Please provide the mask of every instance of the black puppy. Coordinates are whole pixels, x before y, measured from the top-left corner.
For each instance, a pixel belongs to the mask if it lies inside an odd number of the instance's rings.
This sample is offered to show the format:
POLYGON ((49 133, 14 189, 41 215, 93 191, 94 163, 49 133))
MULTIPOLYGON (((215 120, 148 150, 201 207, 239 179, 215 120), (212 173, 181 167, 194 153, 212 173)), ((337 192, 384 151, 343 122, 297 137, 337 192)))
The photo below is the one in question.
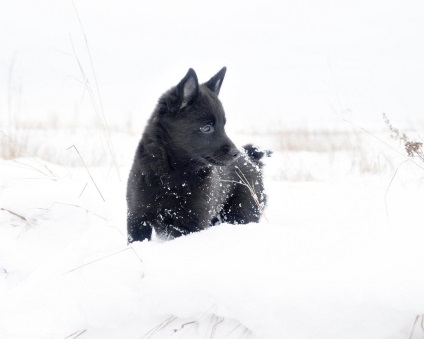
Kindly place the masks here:
POLYGON ((225 66, 206 83, 199 85, 196 73, 191 68, 179 84, 163 94, 147 125, 137 149, 128 182, 127 191, 128 214, 127 218, 128 236, 129 242, 151 239, 152 227, 160 237, 169 239, 204 229, 221 222, 236 224, 258 222, 266 200, 263 184, 260 160, 265 153, 249 144, 240 152, 226 134, 224 128, 226 122, 224 110, 218 96, 226 71, 225 66))

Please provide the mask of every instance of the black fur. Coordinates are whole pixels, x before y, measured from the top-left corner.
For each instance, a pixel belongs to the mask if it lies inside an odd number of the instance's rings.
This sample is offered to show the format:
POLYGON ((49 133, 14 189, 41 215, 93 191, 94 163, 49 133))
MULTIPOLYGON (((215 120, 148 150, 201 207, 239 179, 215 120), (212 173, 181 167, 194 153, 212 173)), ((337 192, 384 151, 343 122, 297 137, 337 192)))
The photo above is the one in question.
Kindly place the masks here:
POLYGON ((266 200, 263 184, 260 160, 265 153, 249 144, 240 152, 226 134, 224 128, 226 120, 223 108, 218 96, 226 70, 225 66, 206 83, 199 85, 196 74, 191 68, 179 84, 163 94, 147 125, 137 149, 128 181, 127 192, 128 213, 127 222, 129 242, 135 241, 150 240, 153 227, 159 236, 169 239, 204 229, 221 222, 240 224, 258 222, 266 200))

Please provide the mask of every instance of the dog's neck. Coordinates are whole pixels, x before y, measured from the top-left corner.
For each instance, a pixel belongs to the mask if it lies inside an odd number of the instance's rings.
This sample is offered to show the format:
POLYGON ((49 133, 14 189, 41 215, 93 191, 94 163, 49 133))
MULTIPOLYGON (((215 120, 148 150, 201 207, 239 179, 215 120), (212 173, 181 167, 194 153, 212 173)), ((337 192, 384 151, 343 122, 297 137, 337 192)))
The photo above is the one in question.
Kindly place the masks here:
POLYGON ((212 169, 212 165, 207 164, 203 161, 194 159, 188 155, 186 155, 181 152, 174 150, 166 140, 155 138, 155 135, 144 135, 140 143, 138 151, 142 172, 146 175, 155 177, 170 176, 178 175, 177 176, 191 177, 193 176, 203 178, 210 174, 212 169), (179 154, 176 158, 175 154, 179 154))

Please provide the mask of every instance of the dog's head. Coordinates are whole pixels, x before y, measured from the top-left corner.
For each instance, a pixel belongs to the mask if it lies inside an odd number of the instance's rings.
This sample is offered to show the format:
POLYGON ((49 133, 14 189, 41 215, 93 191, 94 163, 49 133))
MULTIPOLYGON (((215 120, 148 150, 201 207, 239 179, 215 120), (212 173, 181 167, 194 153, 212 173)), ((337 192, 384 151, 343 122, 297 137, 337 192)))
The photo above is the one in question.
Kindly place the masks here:
POLYGON ((180 81, 178 85, 172 88, 160 98, 156 118, 159 125, 167 136, 168 146, 173 149, 173 153, 178 157, 192 160, 198 163, 222 166, 228 165, 240 156, 240 152, 226 134, 225 129, 225 113, 218 96, 226 71, 225 66, 207 82, 199 85, 196 73, 190 68, 185 77, 180 81))

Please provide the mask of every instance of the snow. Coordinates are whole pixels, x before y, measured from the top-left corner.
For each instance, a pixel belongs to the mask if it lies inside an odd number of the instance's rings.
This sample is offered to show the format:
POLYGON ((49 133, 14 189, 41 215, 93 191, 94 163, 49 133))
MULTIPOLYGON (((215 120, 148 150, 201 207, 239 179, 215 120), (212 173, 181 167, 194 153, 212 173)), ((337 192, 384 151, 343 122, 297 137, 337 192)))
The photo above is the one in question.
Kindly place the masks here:
MULTIPOLYGON (((339 176, 324 180, 316 179, 306 181, 282 180, 279 175, 286 152, 277 152, 267 162, 265 177, 270 203, 260 224, 218 226, 167 242, 157 240, 127 245, 125 225, 125 182, 119 180, 115 172, 102 166, 90 166, 89 170, 105 200, 100 195, 84 167, 67 167, 28 158, 0 162, 0 300, 0 334, 6 338, 60 338, 81 336, 88 338, 211 338, 312 338, 406 338, 411 333, 416 316, 423 313, 424 285, 422 241, 423 237, 421 203, 424 197, 422 169, 411 163, 403 164, 389 187, 393 171, 362 175, 355 173, 345 175, 343 162, 327 163, 339 176)), ((129 166, 121 167, 121 176, 126 177, 129 166)), ((416 329, 414 338, 422 337, 423 331, 416 329)), ((128 158, 133 148, 127 147, 128 158)))
POLYGON ((301 338, 415 339, 424 338, 423 224, 424 164, 420 159, 406 159, 401 143, 393 141, 382 119, 382 113, 415 140, 422 140, 424 29, 423 1, 282 1, 248 2, 216 0, 211 6, 190 0, 146 2, 134 1, 22 1, 9 3, 0 10, 0 182, 0 338, 255 338, 260 339, 301 338), (270 201, 259 224, 231 226, 225 224, 167 242, 157 240, 126 245, 125 183, 140 134, 160 94, 180 80, 191 66, 204 82, 225 65, 228 69, 220 95, 227 113, 227 134, 239 145, 252 142, 275 152, 265 166, 265 184, 270 201), (113 143, 119 175, 108 148, 113 143), (108 132, 102 129, 104 119, 108 122, 108 132), (18 158, 5 160, 13 152, 18 158))

